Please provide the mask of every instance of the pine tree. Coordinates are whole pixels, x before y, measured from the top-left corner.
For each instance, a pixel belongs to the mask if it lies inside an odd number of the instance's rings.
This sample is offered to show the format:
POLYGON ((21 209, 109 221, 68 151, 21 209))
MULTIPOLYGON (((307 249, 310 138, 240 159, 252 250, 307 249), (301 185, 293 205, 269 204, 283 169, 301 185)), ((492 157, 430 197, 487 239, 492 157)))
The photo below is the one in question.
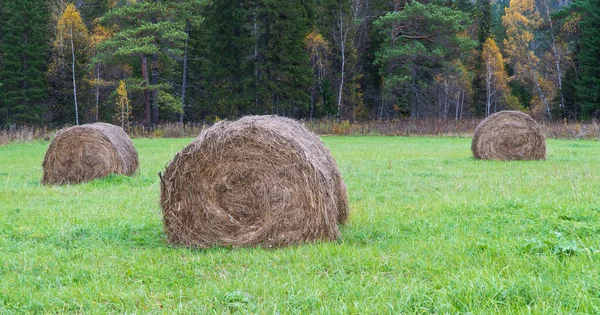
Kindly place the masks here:
MULTIPOLYGON (((120 29, 110 38, 98 44, 98 53, 94 59, 94 63, 113 63, 138 64, 141 74, 141 78, 133 79, 143 94, 144 110, 144 122, 146 127, 158 123, 159 114, 158 105, 158 90, 171 89, 171 84, 158 84, 158 73, 161 69, 159 64, 170 65, 174 57, 178 58, 182 53, 181 48, 187 36, 182 25, 182 21, 176 19, 171 13, 178 12, 172 8, 172 3, 139 0, 127 2, 117 6, 105 14, 101 19, 104 24, 111 25, 116 22, 120 29)), ((166 65, 162 70, 170 68, 166 65)))
POLYGON ((583 17, 580 23, 581 33, 579 41, 580 49, 578 59, 580 66, 580 78, 576 83, 577 97, 581 103, 582 116, 585 118, 596 118, 600 117, 600 64, 599 60, 600 52, 600 2, 596 0, 583 0, 581 4, 583 17))
POLYGON ((419 105, 426 96, 427 91, 434 82, 438 74, 447 75, 455 71, 456 65, 461 63, 454 62, 462 53, 470 50, 475 47, 476 43, 463 35, 469 20, 467 13, 433 4, 422 4, 417 1, 406 5, 402 11, 392 12, 378 19, 375 24, 386 37, 382 46, 376 54, 376 64, 380 66, 380 72, 384 79, 385 89, 391 103, 398 102, 396 95, 410 95, 410 106, 408 110, 411 118, 427 116, 421 110, 419 105))
POLYGON ((43 115, 46 110, 46 91, 45 70, 47 65, 48 47, 48 31, 49 13, 45 0, 24 0, 22 1, 4 1, 2 9, 4 14, 4 18, 0 35, 0 53, 3 57, 2 66, 0 70, 0 81, 2 85, 0 89, 0 124, 39 124, 43 122, 43 115))

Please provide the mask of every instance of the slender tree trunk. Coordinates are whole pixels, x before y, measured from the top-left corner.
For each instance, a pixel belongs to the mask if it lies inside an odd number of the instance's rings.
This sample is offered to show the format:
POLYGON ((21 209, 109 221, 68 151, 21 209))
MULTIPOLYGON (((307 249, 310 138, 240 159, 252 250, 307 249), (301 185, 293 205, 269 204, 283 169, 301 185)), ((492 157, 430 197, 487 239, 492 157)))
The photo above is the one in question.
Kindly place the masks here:
POLYGON ((96 80, 95 99, 95 120, 96 122, 99 121, 99 94, 100 72, 100 67, 98 63, 96 66, 96 70, 97 76, 96 80))
POLYGON ((492 72, 491 67, 488 60, 487 68, 486 83, 486 117, 490 115, 491 103, 491 86, 492 72))
POLYGON ((73 33, 71 28, 70 31, 70 38, 72 57, 72 77, 73 85, 74 101, 76 120, 76 125, 79 125, 78 109, 77 94, 76 82, 75 71, 75 59, 74 48, 73 33))
POLYGON ((379 120, 382 120, 384 108, 384 98, 382 94, 381 99, 381 103, 379 116, 379 120))
POLYGON ((121 106, 121 127, 124 128, 124 115, 125 107, 121 105, 120 108, 121 106))
POLYGON ((158 58, 157 54, 152 54, 151 80, 151 84, 153 87, 151 95, 152 117, 152 124, 158 124, 159 120, 158 96, 158 91, 155 87, 158 83, 158 58))
POLYGON ((316 82, 313 82, 313 84, 311 88, 311 104, 309 116, 309 120, 311 120, 313 119, 314 111, 316 100, 316 88, 315 86, 316 82))
POLYGON ((147 86, 146 87, 143 91, 144 100, 145 108, 145 119, 144 124, 147 130, 148 129, 149 129, 151 121, 151 109, 149 96, 149 92, 147 88, 149 78, 148 75, 148 70, 147 59, 146 55, 141 55, 142 71, 143 85, 147 86))
POLYGON ((337 108, 337 119, 340 120, 343 89, 345 77, 345 66, 346 58, 345 49, 347 32, 344 28, 343 13, 342 9, 340 7, 340 18, 338 22, 339 29, 340 33, 340 51, 342 60, 341 65, 341 73, 339 89, 338 93, 337 108))
POLYGON ((551 38, 551 42, 557 73, 557 81, 559 90, 560 100, 561 100, 560 107, 565 115, 565 102, 563 93, 562 82, 562 73, 560 63, 560 52, 556 44, 556 38, 554 32, 553 23, 549 9, 548 3, 544 0, 544 4, 547 18, 549 22, 550 28, 551 38))
POLYGON ((182 109, 182 113, 180 114, 179 121, 180 124, 183 124, 186 109, 186 105, 185 101, 187 85, 188 58, 188 42, 190 31, 191 26, 189 20, 186 23, 186 32, 187 38, 186 36, 185 44, 183 60, 183 69, 182 88, 181 97, 182 109))
MULTIPOLYGON (((152 119, 152 124, 158 124, 159 120, 158 95, 158 89, 155 87, 158 83, 158 56, 155 52, 151 57, 152 58, 151 75, 151 80, 150 84, 151 84, 153 88, 151 94, 152 119)), ((151 19, 151 24, 157 24, 157 18, 155 14, 152 14, 151 19)), ((159 46, 155 39, 155 45, 159 46)), ((152 1, 154 2, 157 3, 157 0, 152 1)))
POLYGON ((545 95, 539 85, 537 73, 537 72, 534 67, 532 71, 534 82, 534 84, 543 103, 545 107, 547 116, 551 119, 552 118, 550 110, 550 107, 545 95))
POLYGON ((458 94, 456 98, 456 101, 455 106, 456 104, 455 113, 455 120, 458 120, 459 114, 459 104, 462 91, 462 87, 459 87, 458 94))
POLYGON ((412 69, 412 82, 413 96, 411 102, 411 119, 415 119, 418 117, 417 108, 418 97, 418 93, 416 85, 417 69, 415 64, 413 62, 412 69))
POLYGON ((258 50, 259 46, 258 25, 258 9, 259 9, 258 5, 254 11, 253 18, 253 35, 255 36, 254 47, 254 82, 255 88, 254 90, 255 114, 259 114, 259 96, 258 92, 259 78, 259 61, 258 50))
POLYGON ((460 108, 461 106, 459 120, 462 120, 464 110, 464 106, 465 92, 463 88, 461 95, 460 108))
POLYGON ((448 88, 448 84, 447 80, 445 80, 444 91, 444 120, 447 120, 447 116, 449 108, 448 88))

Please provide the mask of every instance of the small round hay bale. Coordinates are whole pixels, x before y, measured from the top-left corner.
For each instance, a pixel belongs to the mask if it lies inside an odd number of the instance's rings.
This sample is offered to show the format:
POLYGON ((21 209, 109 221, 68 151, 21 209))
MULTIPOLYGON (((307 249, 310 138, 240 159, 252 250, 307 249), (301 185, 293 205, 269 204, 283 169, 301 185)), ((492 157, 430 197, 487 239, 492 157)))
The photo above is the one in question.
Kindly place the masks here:
POLYGON ((59 131, 47 150, 43 165, 44 172, 42 180, 42 184, 56 185, 81 183, 112 174, 124 174, 130 176, 134 174, 138 167, 138 154, 130 138, 121 127, 105 123, 90 124, 66 128, 59 131))
POLYGON ((167 167, 161 178, 161 205, 163 210, 165 230, 170 243, 196 247, 224 246, 241 247, 254 246, 277 247, 319 240, 335 240, 340 234, 338 225, 344 222, 348 215, 348 206, 346 188, 335 161, 320 139, 295 120, 276 116, 248 116, 234 122, 221 122, 204 131, 189 145, 177 154, 167 167))
POLYGON ((502 111, 491 115, 484 120, 477 126, 472 142, 472 152, 475 158, 480 159, 503 160, 536 160, 545 159, 546 155, 546 150, 545 139, 540 127, 530 116, 519 111, 502 111))

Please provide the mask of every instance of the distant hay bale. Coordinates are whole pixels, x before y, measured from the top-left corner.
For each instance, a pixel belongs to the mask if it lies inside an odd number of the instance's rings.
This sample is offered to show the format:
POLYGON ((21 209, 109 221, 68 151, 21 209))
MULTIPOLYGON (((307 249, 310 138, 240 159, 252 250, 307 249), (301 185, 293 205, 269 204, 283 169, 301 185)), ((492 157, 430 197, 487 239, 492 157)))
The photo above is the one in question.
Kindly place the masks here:
POLYGON ((545 159, 546 155, 546 150, 545 139, 540 127, 529 115, 518 111, 502 111, 491 115, 481 122, 476 128, 471 147, 474 157, 478 159, 505 160, 536 160, 545 159))
POLYGON ((124 130, 120 127, 105 123, 95 123, 67 128, 59 131, 47 150, 43 165, 44 172, 42 180, 42 184, 56 185, 81 183, 112 174, 134 175, 138 167, 138 154, 132 142, 124 130))
POLYGON ((161 204, 163 211, 165 229, 169 242, 194 247, 228 246, 239 247, 254 246, 277 247, 319 240, 336 240, 340 234, 338 224, 344 223, 348 216, 348 207, 346 188, 335 161, 320 139, 298 122, 291 119, 275 116, 249 116, 233 122, 221 122, 204 131, 189 145, 177 154, 161 176, 161 204))

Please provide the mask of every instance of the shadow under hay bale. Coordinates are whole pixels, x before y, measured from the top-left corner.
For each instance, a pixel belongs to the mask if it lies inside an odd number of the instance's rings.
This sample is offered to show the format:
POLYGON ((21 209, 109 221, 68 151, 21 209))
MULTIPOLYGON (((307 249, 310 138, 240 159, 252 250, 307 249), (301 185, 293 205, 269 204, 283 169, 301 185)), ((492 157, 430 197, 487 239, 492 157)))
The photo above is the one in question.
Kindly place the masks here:
POLYGON ((472 142, 471 150, 475 158, 480 159, 503 160, 538 160, 545 159, 546 155, 546 150, 545 139, 540 126, 527 114, 517 111, 502 111, 491 115, 484 120, 477 126, 472 142))
POLYGON ((234 122, 220 122, 205 131, 189 145, 177 154, 161 176, 161 204, 164 216, 164 223, 169 242, 182 245, 199 247, 226 246, 241 247, 252 246, 276 247, 320 240, 336 240, 340 235, 338 224, 344 223, 348 216, 348 206, 346 188, 335 161, 320 139, 295 120, 276 116, 249 116, 234 122))
POLYGON ((41 183, 51 185, 74 184, 88 181, 106 176, 110 174, 122 174, 132 176, 138 168, 138 153, 129 137, 121 127, 105 123, 90 124, 66 128, 59 131, 47 150, 43 164, 44 174, 41 183))

